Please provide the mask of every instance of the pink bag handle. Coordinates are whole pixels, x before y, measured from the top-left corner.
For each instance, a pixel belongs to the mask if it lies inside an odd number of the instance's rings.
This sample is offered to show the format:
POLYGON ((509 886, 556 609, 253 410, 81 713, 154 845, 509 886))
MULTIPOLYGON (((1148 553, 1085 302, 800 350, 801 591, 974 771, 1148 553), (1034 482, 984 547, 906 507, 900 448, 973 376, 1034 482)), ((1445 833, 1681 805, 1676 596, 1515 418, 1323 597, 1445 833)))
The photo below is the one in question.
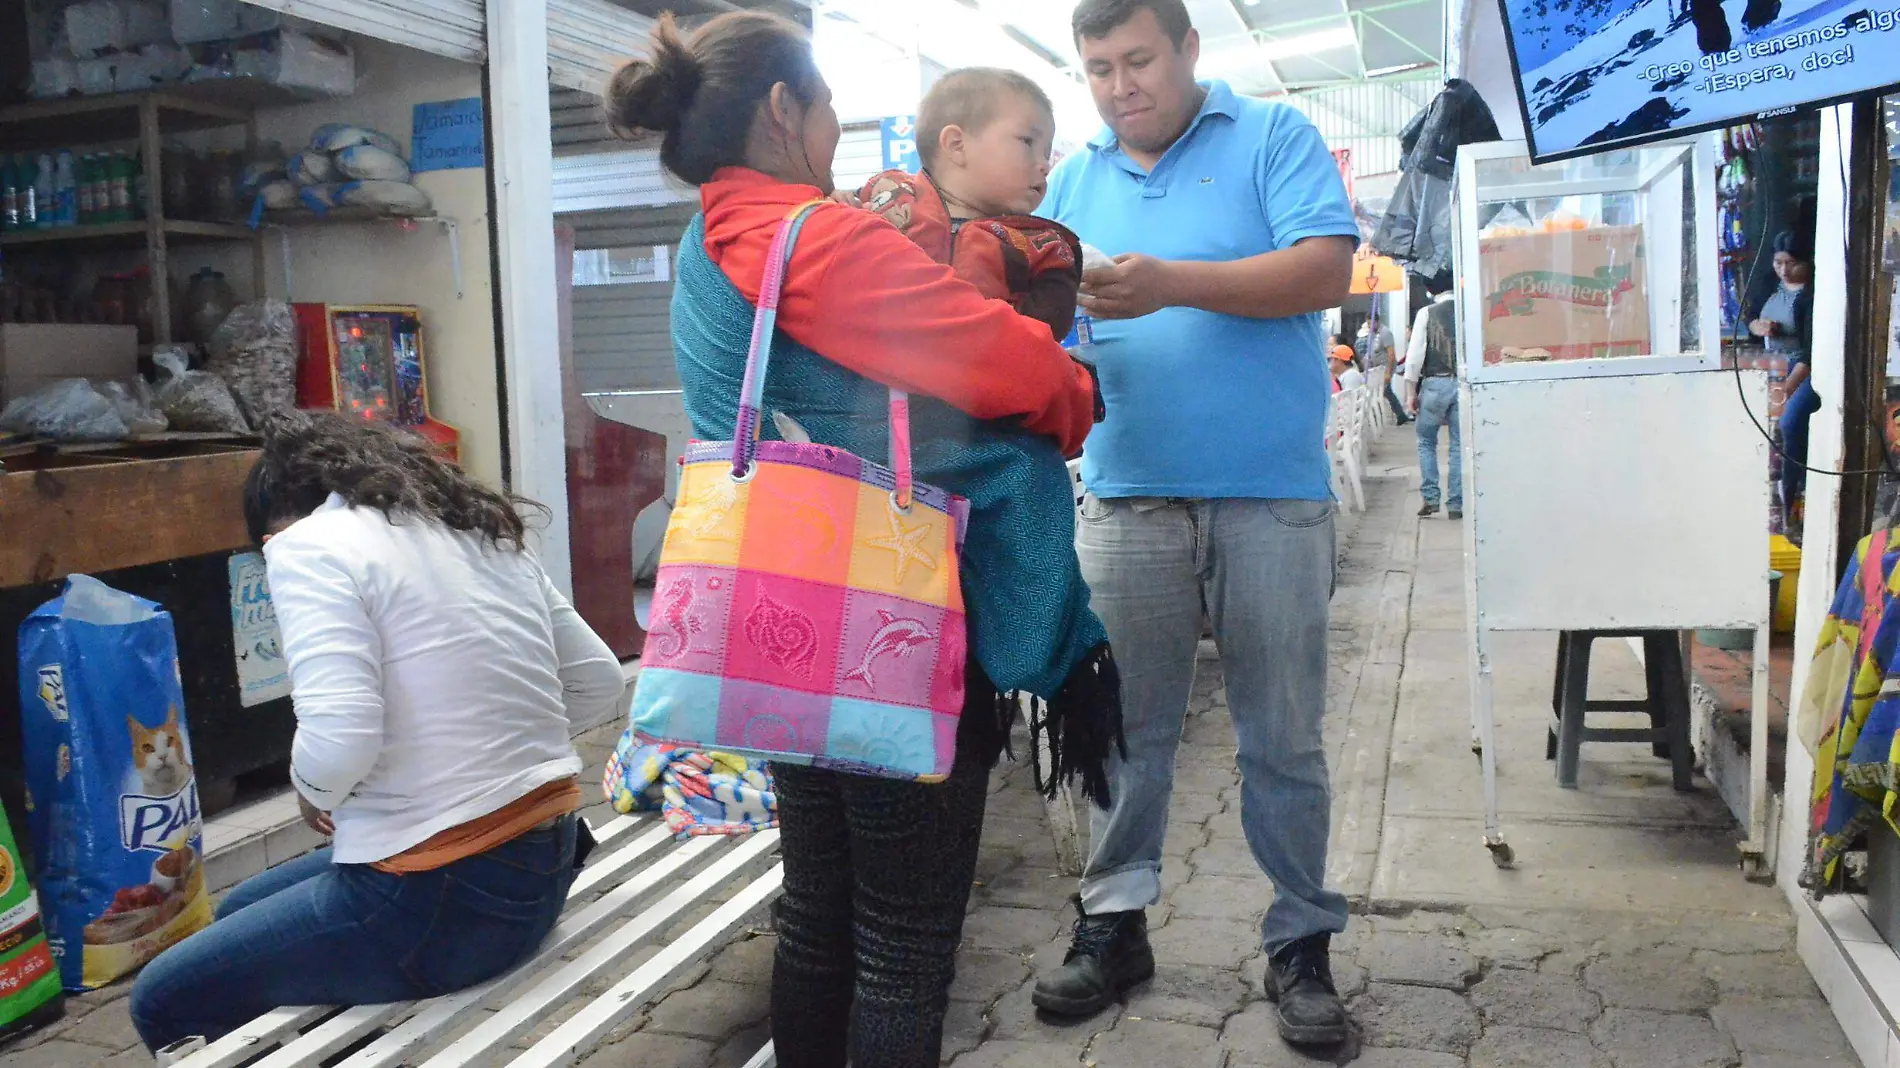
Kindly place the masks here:
MULTIPOLYGON (((812 212, 826 201, 812 201, 799 205, 785 218, 774 238, 767 260, 746 363, 733 439, 732 479, 743 483, 753 474, 762 422, 763 394, 785 272, 799 233, 812 212)), ((896 484, 891 497, 898 508, 906 510, 912 505, 914 487, 908 394, 892 388, 889 392, 890 458, 896 484)))

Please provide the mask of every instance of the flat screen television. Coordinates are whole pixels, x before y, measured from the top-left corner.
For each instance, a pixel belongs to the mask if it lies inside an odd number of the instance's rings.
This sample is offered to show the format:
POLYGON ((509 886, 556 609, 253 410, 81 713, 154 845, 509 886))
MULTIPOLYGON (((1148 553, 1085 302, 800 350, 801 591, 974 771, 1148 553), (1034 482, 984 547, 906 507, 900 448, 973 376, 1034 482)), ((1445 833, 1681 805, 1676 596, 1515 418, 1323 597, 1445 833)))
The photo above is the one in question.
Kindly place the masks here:
POLYGON ((1822 105, 1900 85, 1900 3, 1895 0, 1499 0, 1533 158, 1546 161, 1654 141, 1822 105))

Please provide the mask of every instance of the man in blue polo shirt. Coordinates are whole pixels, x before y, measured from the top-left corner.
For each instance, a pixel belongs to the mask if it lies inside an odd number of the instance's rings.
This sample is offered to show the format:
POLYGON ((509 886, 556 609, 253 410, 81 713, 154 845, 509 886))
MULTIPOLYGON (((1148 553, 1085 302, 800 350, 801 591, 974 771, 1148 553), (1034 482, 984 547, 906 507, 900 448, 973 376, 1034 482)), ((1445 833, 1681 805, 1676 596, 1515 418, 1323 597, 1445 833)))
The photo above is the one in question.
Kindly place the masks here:
POLYGON ((1282 1037, 1302 1045, 1344 1041, 1349 1025, 1328 968, 1329 939, 1347 923, 1346 900, 1323 886, 1330 812, 1323 744, 1328 620, 1336 544, 1323 423, 1330 392, 1319 312, 1346 298, 1358 230, 1336 164, 1312 123, 1290 106, 1238 97, 1224 83, 1195 81, 1199 42, 1182 0, 1082 0, 1072 23, 1088 81, 1108 129, 1055 170, 1041 210, 1116 260, 1084 277, 1083 309, 1094 318, 1094 352, 1108 413, 1086 444, 1077 546, 1096 608, 1109 629, 1124 684, 1127 758, 1114 767, 1113 809, 1095 812, 1073 943, 1064 966, 1039 978, 1033 1001, 1047 1012, 1092 1014, 1153 973, 1144 909, 1157 903, 1174 768, 1205 612, 1220 646, 1243 778, 1242 822, 1251 851, 1277 891, 1264 921, 1268 993, 1278 1001, 1282 1037))

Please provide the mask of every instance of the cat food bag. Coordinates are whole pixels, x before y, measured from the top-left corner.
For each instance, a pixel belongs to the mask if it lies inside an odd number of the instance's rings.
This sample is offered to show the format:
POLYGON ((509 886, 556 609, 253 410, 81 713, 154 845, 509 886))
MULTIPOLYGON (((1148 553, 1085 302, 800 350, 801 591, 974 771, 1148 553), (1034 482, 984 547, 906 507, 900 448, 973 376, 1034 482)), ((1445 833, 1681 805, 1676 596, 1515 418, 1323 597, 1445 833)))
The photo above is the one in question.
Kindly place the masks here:
POLYGON ((36 895, 28 880, 6 813, 0 810, 0 1042, 9 1041, 61 1017, 63 1010, 60 978, 47 941, 36 895))
POLYGON ((188 739, 172 619, 158 605, 112 588, 89 576, 73 575, 62 595, 37 608, 20 626, 18 649, 29 824, 34 842, 46 931, 66 990, 83 991, 110 984, 210 922, 212 912, 203 877, 201 816, 188 739))

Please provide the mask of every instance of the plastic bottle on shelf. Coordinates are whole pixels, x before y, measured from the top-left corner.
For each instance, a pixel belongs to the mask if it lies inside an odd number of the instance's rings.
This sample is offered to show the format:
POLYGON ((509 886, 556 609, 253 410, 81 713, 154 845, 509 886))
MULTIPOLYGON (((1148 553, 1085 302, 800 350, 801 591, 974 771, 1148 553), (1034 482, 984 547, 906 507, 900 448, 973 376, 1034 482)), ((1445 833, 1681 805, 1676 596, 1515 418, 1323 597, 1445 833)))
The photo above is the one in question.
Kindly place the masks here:
POLYGON ((93 222, 98 223, 108 222, 111 216, 110 189, 107 174, 109 156, 105 153, 94 154, 90 180, 93 190, 93 222))
POLYGON ((56 225, 55 187, 56 183, 54 158, 50 153, 43 153, 38 156, 34 181, 36 216, 36 226, 47 228, 56 225))
POLYGON ((132 179, 129 155, 121 152, 112 154, 108 166, 108 177, 111 221, 124 222, 133 220, 131 200, 132 179))
POLYGON ((15 159, 16 189, 16 200, 20 229, 32 229, 38 225, 37 202, 37 190, 35 184, 35 166, 30 156, 22 155, 15 159))
POLYGON ((71 150, 61 150, 56 157, 55 178, 54 224, 65 228, 78 225, 77 183, 74 158, 71 150))
POLYGON ((16 161, 10 156, 0 156, 0 228, 12 230, 20 228, 20 220, 16 161))
POLYGON ((130 218, 142 220, 147 217, 148 209, 146 170, 141 152, 133 154, 128 158, 130 197, 130 218))
POLYGON ((96 161, 94 154, 88 153, 81 156, 78 161, 76 200, 79 222, 84 226, 98 221, 95 194, 95 184, 93 178, 96 161))
POLYGON ((186 291, 185 316, 189 339, 208 346, 212 335, 238 303, 236 295, 222 273, 208 267, 202 269, 192 277, 186 291))

